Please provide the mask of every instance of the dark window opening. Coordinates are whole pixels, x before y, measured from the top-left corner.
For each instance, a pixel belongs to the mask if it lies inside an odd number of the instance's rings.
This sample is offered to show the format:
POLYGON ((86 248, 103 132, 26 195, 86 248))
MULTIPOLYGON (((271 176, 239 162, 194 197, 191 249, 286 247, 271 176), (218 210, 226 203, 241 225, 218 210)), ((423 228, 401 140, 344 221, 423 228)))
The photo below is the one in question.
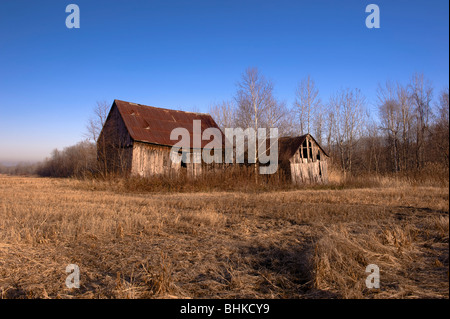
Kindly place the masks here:
POLYGON ((303 158, 306 159, 308 158, 308 154, 307 141, 305 140, 302 145, 303 147, 303 158))
POLYGON ((181 162, 181 167, 183 168, 187 168, 187 162, 186 164, 187 154, 189 153, 183 152, 180 150, 179 149, 178 154, 182 155, 181 162))
POLYGON ((303 147, 303 158, 305 159, 309 158, 308 157, 307 147, 303 147))

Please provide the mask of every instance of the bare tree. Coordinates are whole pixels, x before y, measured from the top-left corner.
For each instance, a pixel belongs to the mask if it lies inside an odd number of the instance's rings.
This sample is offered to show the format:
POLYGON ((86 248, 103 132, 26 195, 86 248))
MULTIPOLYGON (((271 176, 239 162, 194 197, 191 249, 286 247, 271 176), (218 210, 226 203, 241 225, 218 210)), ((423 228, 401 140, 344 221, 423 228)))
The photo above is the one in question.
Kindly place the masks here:
POLYGON ((367 115, 365 111, 365 98, 358 89, 351 90, 349 89, 340 91, 330 99, 330 105, 334 114, 332 116, 334 120, 333 139, 338 151, 342 170, 345 174, 348 172, 352 173, 352 166, 355 147, 362 135, 363 130, 365 126, 365 122, 367 115))
POLYGON ((238 89, 235 97, 237 104, 237 124, 242 127, 253 127, 256 131, 259 127, 263 127, 265 126, 262 120, 263 117, 270 104, 274 103, 273 90, 273 83, 260 74, 257 68, 247 68, 242 75, 241 80, 237 85, 238 89))
POLYGON ((328 152, 332 152, 332 144, 334 141, 335 121, 334 102, 334 98, 330 96, 330 99, 328 103, 327 111, 325 115, 326 116, 325 120, 326 132, 326 140, 327 144, 326 147, 328 148, 328 152))
POLYGON ((322 144, 322 140, 324 133, 325 125, 324 127, 325 118, 326 118, 323 112, 323 109, 322 104, 315 110, 319 111, 315 114, 314 119, 313 132, 315 138, 319 144, 322 144))
POLYGON ((436 106, 437 110, 437 115, 436 122, 433 129, 432 134, 433 140, 433 145, 436 149, 436 154, 434 154, 436 158, 441 158, 443 163, 449 168, 449 91, 446 87, 440 94, 439 101, 436 106))
POLYGON ((265 111, 261 119, 264 124, 263 126, 269 128, 278 128, 280 136, 288 136, 294 134, 293 128, 293 124, 290 118, 291 110, 288 109, 285 102, 280 102, 273 98, 269 100, 269 102, 266 106, 265 111))
POLYGON ((98 159, 100 164, 99 168, 102 168, 104 174, 106 175, 107 172, 106 143, 105 135, 103 133, 102 141, 99 141, 101 134, 103 128, 106 122, 109 113, 110 107, 110 103, 103 101, 97 101, 96 105, 93 109, 93 115, 89 119, 86 125, 86 131, 84 135, 87 139, 92 141, 96 144, 98 155, 98 159))
POLYGON ((392 169, 396 172, 400 171, 399 144, 399 138, 401 127, 401 115, 402 117, 401 107, 397 100, 396 88, 391 82, 386 82, 385 86, 383 87, 379 85, 378 89, 379 111, 381 122, 381 129, 385 131, 387 135, 387 141, 390 152, 390 158, 392 169))
POLYGON ((390 157, 392 168, 396 173, 400 170, 399 163, 399 139, 400 123, 399 119, 400 113, 400 108, 398 103, 394 100, 389 100, 380 105, 380 116, 382 125, 381 127, 387 134, 387 138, 388 146, 390 150, 390 157))
POLYGON ((408 93, 407 88, 397 83, 396 89, 397 101, 399 105, 400 109, 400 136, 401 140, 400 151, 400 169, 404 171, 409 168, 410 156, 411 141, 412 129, 412 109, 408 93))
POLYGON ((420 169, 423 167, 425 160, 425 149, 424 151, 425 141, 429 128, 430 120, 432 115, 431 104, 433 88, 431 86, 430 82, 425 79, 423 74, 416 73, 413 76, 409 85, 411 102, 414 108, 416 141, 415 149, 416 155, 416 167, 420 169))
MULTIPOLYGON (((237 103, 236 116, 236 123, 238 127, 245 128, 254 128, 256 132, 260 128, 267 128, 276 127, 283 133, 285 126, 288 122, 285 118, 288 118, 288 111, 284 103, 277 100, 274 96, 273 91, 274 89, 272 81, 268 80, 259 72, 257 68, 247 68, 241 77, 241 81, 237 83, 237 90, 235 98, 237 103)), ((259 159, 258 150, 255 149, 255 177, 257 180, 258 172, 257 174, 259 159)))
POLYGON ((110 108, 111 104, 105 101, 96 101, 96 105, 93 109, 93 115, 90 117, 86 126, 86 133, 84 134, 87 139, 95 142, 98 140, 101 131, 106 121, 110 108))
POLYGON ((367 134, 366 141, 366 153, 365 151, 366 159, 367 170, 369 173, 373 171, 378 175, 380 171, 380 165, 383 146, 380 134, 379 133, 379 128, 373 120, 368 122, 366 133, 367 134))
POLYGON ((321 102, 318 93, 314 80, 309 75, 301 81, 297 88, 296 93, 296 99, 294 103, 295 108, 299 119, 300 131, 300 135, 307 133, 312 133, 312 129, 313 123, 317 123, 313 120, 321 113, 319 109, 320 109, 321 102))
POLYGON ((222 101, 222 102, 210 105, 209 109, 209 113, 213 118, 216 122, 221 130, 224 131, 225 128, 233 128, 236 123, 236 104, 232 101, 222 101))

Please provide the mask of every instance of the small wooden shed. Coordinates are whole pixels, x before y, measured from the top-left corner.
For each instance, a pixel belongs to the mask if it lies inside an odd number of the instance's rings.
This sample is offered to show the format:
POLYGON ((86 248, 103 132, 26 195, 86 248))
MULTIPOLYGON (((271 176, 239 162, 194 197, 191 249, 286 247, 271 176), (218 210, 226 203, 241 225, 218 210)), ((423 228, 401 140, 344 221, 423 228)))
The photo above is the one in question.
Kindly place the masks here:
POLYGON ((310 134, 306 134, 298 137, 281 137, 278 139, 279 159, 279 168, 295 183, 328 183, 328 159, 329 157, 324 150, 310 134))

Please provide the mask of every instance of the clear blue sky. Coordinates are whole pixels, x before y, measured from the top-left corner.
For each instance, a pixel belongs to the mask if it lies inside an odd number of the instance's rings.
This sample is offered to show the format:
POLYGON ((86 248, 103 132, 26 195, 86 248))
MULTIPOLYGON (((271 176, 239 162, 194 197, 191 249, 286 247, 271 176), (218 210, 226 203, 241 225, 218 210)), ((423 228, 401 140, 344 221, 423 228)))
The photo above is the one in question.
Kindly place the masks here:
POLYGON ((447 0, 427 1, 396 0, 382 1, 343 0, 273 1, 252 0, 200 1, 102 1, 98 0, 40 1, 0 0, 0 162, 35 161, 48 156, 52 149, 71 145, 81 140, 96 101, 120 99, 138 103, 176 109, 207 111, 209 103, 231 98, 241 74, 248 66, 256 66, 266 76, 274 81, 277 97, 292 105, 296 84, 309 73, 315 80, 323 100, 340 88, 360 88, 373 109, 377 85, 389 79, 407 83, 414 72, 423 72, 435 87, 435 93, 448 86, 449 70, 449 4, 447 0), (365 25, 365 6, 373 2, 380 7, 381 29, 368 29, 365 25), (66 5, 76 3, 81 10, 80 29, 69 29, 65 27, 66 5))

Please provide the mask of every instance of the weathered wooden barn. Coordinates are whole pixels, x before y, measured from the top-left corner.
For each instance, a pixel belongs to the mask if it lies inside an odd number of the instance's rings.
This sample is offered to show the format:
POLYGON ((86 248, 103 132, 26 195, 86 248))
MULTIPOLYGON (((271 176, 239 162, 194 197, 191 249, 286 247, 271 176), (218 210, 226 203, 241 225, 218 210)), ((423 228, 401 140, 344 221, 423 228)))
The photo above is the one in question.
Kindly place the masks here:
POLYGON ((278 162, 279 169, 291 179, 293 183, 328 183, 328 155, 319 144, 309 133, 298 137, 280 137, 278 140, 279 157, 278 162))
MULTIPOLYGON (((105 172, 136 175, 147 177, 154 175, 171 175, 183 172, 192 176, 196 176, 207 170, 221 170, 234 165, 213 163, 207 164, 202 160, 198 163, 194 162, 194 157, 204 150, 220 149, 223 157, 224 151, 225 137, 209 114, 179 111, 148 106, 119 100, 115 100, 112 106, 97 142, 98 161, 105 172), (181 146, 177 139, 170 139, 171 133, 176 128, 186 129, 189 134, 188 145, 184 145, 180 153, 183 159, 180 163, 171 160, 171 150, 174 145, 181 146), (217 139, 202 140, 203 132, 209 128, 216 128, 220 134, 219 142, 213 143, 217 139), (193 127, 194 120, 200 120, 201 127, 197 132, 193 127), (194 140, 201 141, 200 144, 194 144, 194 140)), ((279 137, 278 142, 278 170, 294 183, 324 183, 328 182, 327 163, 328 155, 310 134, 297 137, 279 137)))
POLYGON ((179 111, 148 106, 118 100, 114 100, 113 104, 97 141, 98 160, 104 171, 137 175, 145 177, 164 174, 171 174, 183 171, 194 176, 200 174, 206 163, 194 163, 194 139, 201 140, 201 150, 209 146, 218 148, 223 145, 215 145, 210 141, 201 139, 201 134, 208 128, 219 128, 209 114, 179 111), (176 128, 184 128, 189 132, 190 138, 189 145, 181 145, 188 151, 180 154, 184 159, 178 163, 171 161, 170 154, 171 148, 179 141, 170 139, 171 131, 176 128), (201 132, 193 132, 193 120, 201 120, 201 132))

